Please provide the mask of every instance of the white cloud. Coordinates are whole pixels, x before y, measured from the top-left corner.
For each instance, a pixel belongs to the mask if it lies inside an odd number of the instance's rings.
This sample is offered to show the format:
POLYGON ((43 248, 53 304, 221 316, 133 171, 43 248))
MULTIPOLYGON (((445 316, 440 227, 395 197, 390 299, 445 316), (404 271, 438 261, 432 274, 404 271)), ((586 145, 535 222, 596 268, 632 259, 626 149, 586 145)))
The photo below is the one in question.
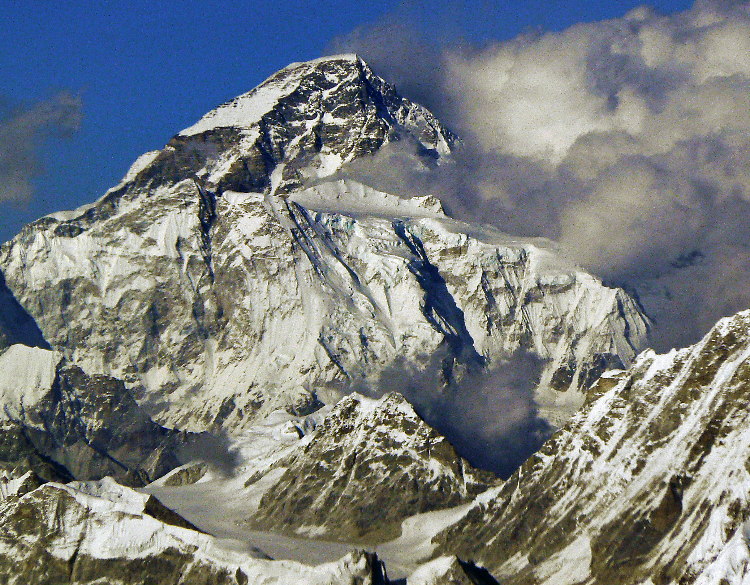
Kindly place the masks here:
POLYGON ((359 30, 355 38, 340 40, 338 46, 359 51, 383 77, 393 80, 409 96, 421 100, 464 138, 465 146, 452 167, 439 168, 429 177, 388 168, 388 182, 405 192, 430 190, 439 195, 456 214, 475 220, 494 221, 503 229, 521 235, 540 235, 561 241, 580 263, 610 281, 635 289, 658 322, 655 343, 660 349, 696 340, 718 317, 750 306, 750 279, 745 277, 750 251, 749 207, 750 195, 750 2, 698 1, 690 11, 664 16, 644 7, 615 20, 577 25, 561 32, 522 36, 511 41, 478 48, 454 47, 421 51, 419 58, 429 62, 413 66, 414 33, 368 36, 368 30, 359 30), (415 70, 418 82, 409 81, 415 70))

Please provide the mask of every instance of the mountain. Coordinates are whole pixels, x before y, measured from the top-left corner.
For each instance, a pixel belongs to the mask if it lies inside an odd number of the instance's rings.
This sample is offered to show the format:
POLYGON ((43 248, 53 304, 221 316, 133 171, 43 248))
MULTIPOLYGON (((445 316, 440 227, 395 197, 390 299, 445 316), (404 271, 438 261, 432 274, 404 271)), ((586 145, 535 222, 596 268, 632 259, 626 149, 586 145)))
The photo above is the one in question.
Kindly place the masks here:
POLYGON ((10 585, 55 585, 61 583, 131 585, 186 585, 190 584, 245 585, 252 583, 318 585, 337 583, 359 583, 363 585, 384 585, 388 583, 383 567, 375 555, 359 552, 351 553, 337 562, 310 567, 297 562, 268 560, 261 552, 253 550, 235 550, 230 543, 219 541, 197 530, 154 498, 131 490, 107 479, 98 482, 48 483, 23 495, 6 497, 0 504, 0 524, 4 527, 0 551, 0 573, 3 583, 10 585))
POLYGON ((377 401, 353 393, 341 400, 299 448, 276 463, 268 472, 283 469, 283 474, 266 489, 251 523, 269 530, 307 532, 329 539, 371 542, 388 539, 398 535, 401 521, 408 516, 464 503, 496 482, 494 476, 474 469, 460 457, 446 440, 417 416, 413 408, 400 394, 389 394, 377 401))
POLYGON ((137 403, 121 381, 104 375, 88 375, 80 367, 66 363, 58 352, 15 344, 0 354, 0 429, 0 469, 14 478, 30 471, 47 480, 98 479, 109 475, 127 484, 144 485, 180 465, 178 452, 201 438, 165 428, 153 422, 137 403))
POLYGON ((350 160, 364 160, 386 143, 413 143, 415 166, 448 164, 457 139, 425 109, 403 98, 356 56, 346 55, 289 66, 249 92, 217 108, 173 138, 163 150, 141 156, 120 184, 94 203, 75 211, 52 214, 29 225, 0 249, 0 266, 9 289, 50 346, 87 372, 120 378, 160 424, 187 430, 244 429, 279 407, 302 414, 337 400, 354 383, 377 383, 378 376, 398 359, 424 366, 435 354, 442 357, 435 385, 460 375, 461 367, 482 367, 502 361, 519 350, 530 351, 545 361, 538 392, 544 416, 559 424, 583 401, 586 389, 605 368, 628 365, 645 342, 649 324, 636 302, 621 290, 608 287, 558 256, 551 242, 519 239, 449 219, 429 193, 408 201, 332 175, 350 160))
POLYGON ((748 429, 750 392, 750 310, 720 321, 697 345, 661 355, 646 350, 628 370, 606 374, 598 381, 583 409, 491 497, 483 495, 460 520, 434 538, 438 549, 482 562, 506 584, 572 585, 576 583, 641 584, 741 584, 750 579, 750 550, 748 546, 748 510, 750 506, 750 433, 748 429))
MULTIPOLYGON (((628 370, 608 372, 595 383, 582 410, 512 477, 452 510, 426 513, 406 521, 399 540, 416 548, 426 545, 408 539, 426 528, 435 558, 411 573, 408 583, 493 583, 487 571, 449 555, 475 559, 506 583, 741 584, 749 577, 750 557, 746 534, 750 449, 747 430, 750 363, 750 310, 720 321, 698 345, 661 355, 646 350, 628 370)), ((30 473, 3 486, 0 518, 5 544, 0 556, 1 575, 13 575, 19 583, 86 582, 106 576, 129 575, 123 583, 150 583, 144 575, 178 583, 209 576, 217 583, 244 583, 241 575, 305 583, 348 582, 350 571, 364 579, 384 579, 384 571, 372 556, 358 555, 313 569, 290 561, 267 561, 260 550, 237 551, 238 544, 211 538, 149 496, 138 494, 111 481, 43 485, 30 473)), ((263 489, 270 497, 259 507, 271 521, 279 516, 271 508, 281 502, 294 503, 303 492, 280 493, 295 475, 322 501, 337 488, 334 472, 330 484, 309 470, 334 464, 362 482, 360 493, 368 489, 377 502, 378 489, 391 492, 381 508, 402 502, 387 482, 399 473, 377 474, 378 463, 391 456, 401 465, 405 454, 416 454, 422 440, 441 445, 445 440, 424 428, 398 435, 416 421, 413 411, 401 396, 389 395, 377 401, 353 394, 314 420, 276 425, 272 434, 288 436, 286 451, 273 458, 271 479, 263 489)), ((330 524, 336 523, 340 503, 330 504, 330 524)), ((24 391, 22 406, 33 405, 34 394, 24 391)), ((418 470, 421 457, 404 467, 418 470)), ((53 359, 46 379, 56 376, 53 359)), ((250 438, 247 445, 257 446, 257 437, 250 438)), ((302 521, 315 517, 315 507, 302 521)), ((39 358, 15 363, 40 363, 39 358)))
MULTIPOLYGON (((453 219, 429 192, 406 199, 353 180, 346 170, 399 145, 417 173, 450 163, 460 141, 423 107, 404 98, 355 55, 341 55, 288 66, 251 91, 215 109, 159 150, 141 155, 121 182, 92 204, 39 219, 0 247, 0 424, 0 467, 9 478, 0 505, 0 578, 10 583, 257 583, 388 583, 381 561, 371 553, 353 553, 338 562, 319 564, 352 542, 382 547, 413 583, 494 583, 492 575, 468 559, 477 559, 511 582, 564 578, 551 569, 564 561, 578 567, 609 509, 596 503, 617 485, 617 473, 587 474, 583 437, 592 412, 613 424, 622 412, 599 403, 612 392, 621 392, 622 411, 632 408, 631 396, 607 370, 633 366, 619 377, 634 376, 654 354, 637 355, 647 342, 650 322, 634 299, 573 265, 550 240, 520 238, 453 219), (563 427, 508 483, 470 466, 445 437, 457 428, 487 451, 502 449, 474 438, 478 423, 458 410, 479 397, 480 414, 498 425, 523 401, 522 415, 563 427), (555 495, 571 490, 565 510, 590 502, 595 515, 559 521, 555 495), (577 530, 592 523, 586 542, 577 530)), ((617 562, 637 576, 645 565, 627 550, 614 560, 608 556, 613 539, 592 547, 590 576, 615 579, 607 567, 617 562)), ((672 439, 658 424, 648 436, 628 417, 618 436, 635 450, 672 439)), ((621 525, 607 525, 610 534, 638 540, 628 528, 635 507, 623 504, 621 525)), ((641 495, 646 510, 658 494, 684 493, 683 479, 674 488, 655 483, 641 495)), ((674 519, 676 503, 656 504, 658 531, 674 519)), ((642 390, 655 405, 653 382, 642 390)))
POLYGON ((401 579, 410 573, 430 556, 426 550, 393 544, 414 537, 414 519, 444 514, 454 515, 453 506, 471 506, 475 496, 500 483, 493 474, 474 469, 458 455, 446 439, 420 419, 403 396, 392 393, 377 400, 354 394, 303 418, 279 411, 233 439, 232 448, 236 454, 236 464, 230 473, 222 473, 197 461, 181 466, 143 489, 200 529, 219 538, 237 540, 252 544, 272 557, 314 563, 339 559, 354 544, 370 549, 388 541, 383 558, 389 568, 389 573, 401 579))

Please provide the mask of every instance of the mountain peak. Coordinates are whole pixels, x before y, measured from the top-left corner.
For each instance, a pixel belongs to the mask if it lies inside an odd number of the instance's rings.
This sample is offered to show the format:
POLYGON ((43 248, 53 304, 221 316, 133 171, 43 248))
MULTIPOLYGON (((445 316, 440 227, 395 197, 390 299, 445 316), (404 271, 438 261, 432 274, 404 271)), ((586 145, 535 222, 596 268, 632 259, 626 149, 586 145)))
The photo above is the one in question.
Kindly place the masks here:
POLYGON ((458 455, 445 438, 421 419, 404 396, 395 391, 376 399, 355 392, 341 399, 299 449, 277 462, 276 483, 264 493, 258 512, 252 522, 255 526, 305 533, 308 526, 316 526, 315 533, 337 538, 385 538, 398 535, 403 517, 465 503, 497 482, 492 474, 474 469, 458 455), (402 501, 394 503, 391 497, 393 493, 405 494, 402 501))
POLYGON ((550 404, 565 414, 582 401, 587 387, 605 367, 628 365, 649 326, 631 298, 569 268, 558 256, 530 242, 496 234, 446 218, 438 200, 428 195, 405 200, 347 178, 345 164, 357 160, 362 164, 390 143, 429 168, 450 152, 453 137, 428 110, 404 98, 353 54, 290 65, 248 93, 206 115, 198 128, 176 136, 163 150, 140 157, 122 182, 89 207, 40 219, 4 247, 0 260, 9 289, 36 322, 50 345, 76 354, 86 372, 110 374, 139 389, 164 424, 200 431, 217 426, 244 428, 278 407, 304 413, 330 399, 350 380, 374 381, 398 359, 422 364, 420 356, 447 351, 445 366, 427 373, 438 385, 467 355, 493 362, 520 348, 532 347, 546 365, 539 387, 550 404))
MULTIPOLYGON (((340 98, 347 95, 346 87, 358 89, 365 103, 372 101, 378 106, 379 113, 392 118, 395 112, 389 110, 395 106, 400 106, 405 100, 398 95, 394 87, 374 74, 372 70, 358 55, 352 53, 324 57, 304 62, 293 63, 282 69, 251 90, 219 106, 205 115, 195 124, 180 132, 178 136, 189 136, 220 128, 228 127, 250 129, 279 107, 304 111, 308 120, 313 122, 316 109, 322 114, 328 112, 330 119, 343 118, 349 111, 336 112, 342 104, 340 98)), ((409 107, 425 108, 409 103, 409 107)), ((431 121, 438 122, 427 112, 431 121)))
POLYGON ((198 179, 210 191, 219 193, 226 190, 286 194, 313 180, 332 175, 348 162, 376 152, 385 144, 398 141, 410 147, 420 161, 431 166, 450 153, 457 138, 441 124, 429 110, 400 96, 394 87, 376 75, 357 54, 344 54, 292 64, 274 74, 253 89, 213 109, 194 124, 177 134, 163 150, 138 163, 116 190, 115 198, 124 191, 149 189, 191 178, 198 179))
POLYGON ((280 71, 282 71, 302 65, 314 65, 327 63, 336 61, 349 63, 363 65, 369 68, 364 60, 357 53, 343 53, 339 54, 327 55, 312 60, 296 62, 292 63, 280 71))
POLYGON ((365 68, 371 74, 369 67, 355 54, 345 54, 319 58, 309 61, 292 63, 274 74, 253 89, 230 100, 207 113, 195 124, 180 132, 179 136, 188 136, 202 133, 217 128, 225 127, 250 128, 258 122, 285 98, 297 91, 304 90, 310 91, 315 89, 329 91, 341 83, 356 80, 362 73, 365 68))

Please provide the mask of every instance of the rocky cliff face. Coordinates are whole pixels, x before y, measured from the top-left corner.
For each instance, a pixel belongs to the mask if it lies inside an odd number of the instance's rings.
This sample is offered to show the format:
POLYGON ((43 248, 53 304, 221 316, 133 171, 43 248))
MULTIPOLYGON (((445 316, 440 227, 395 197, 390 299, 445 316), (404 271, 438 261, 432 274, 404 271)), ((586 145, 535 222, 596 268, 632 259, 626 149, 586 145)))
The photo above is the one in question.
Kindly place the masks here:
POLYGON ((750 311, 720 321, 698 345, 664 355, 644 352, 629 370, 602 376, 583 409, 491 497, 484 496, 461 520, 436 538, 442 549, 483 561, 506 583, 571 585, 575 583, 644 584, 741 584, 750 579, 750 555, 747 540, 750 487, 750 436, 748 432, 750 379, 750 311))
POLYGON ((538 391, 545 415, 558 424, 582 401, 587 387, 605 367, 628 365, 643 342, 649 325, 633 300, 559 259, 548 243, 519 240, 449 220, 430 196, 406 201, 352 182, 325 180, 348 162, 372 154, 387 142, 405 141, 414 145, 414 165, 425 167, 448 162, 455 139, 427 110, 402 98, 355 56, 339 56, 287 67, 254 90, 214 110, 159 151, 141 156, 121 183, 95 203, 73 212, 54 214, 29 225, 0 251, 0 264, 9 289, 52 347, 88 372, 121 378, 162 424, 197 430, 212 428, 243 429, 278 407, 302 414, 337 399, 352 382, 370 381, 398 358, 422 364, 439 350, 445 358, 444 374, 450 378, 455 365, 489 365, 519 350, 531 351, 546 361, 538 391))
POLYGON ((17 477, 30 470, 45 480, 97 479, 109 475, 127 484, 144 485, 179 465, 178 451, 199 438, 158 426, 138 405, 121 381, 104 375, 89 376, 78 367, 67 364, 57 352, 14 344, 0 355, 0 426, 0 469, 11 477, 17 477))
MULTIPOLYGON (((251 523, 266 530, 292 531, 335 540, 378 542, 397 536, 403 519, 411 515, 465 503, 497 481, 492 474, 476 470, 460 457, 445 439, 420 419, 406 400, 398 394, 389 394, 378 401, 355 394, 341 400, 310 435, 290 454, 282 458, 263 475, 282 473, 266 490, 251 523)), ((249 482, 260 480, 262 476, 254 476, 249 482)))

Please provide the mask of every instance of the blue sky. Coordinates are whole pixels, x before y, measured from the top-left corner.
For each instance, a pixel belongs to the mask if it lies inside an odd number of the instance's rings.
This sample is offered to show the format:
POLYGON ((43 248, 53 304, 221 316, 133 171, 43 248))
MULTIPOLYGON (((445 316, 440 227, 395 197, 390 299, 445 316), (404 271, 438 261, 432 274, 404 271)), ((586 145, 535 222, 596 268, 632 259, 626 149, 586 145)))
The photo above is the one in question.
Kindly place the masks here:
MULTIPOLYGON (((631 1, 559 1, 453 2, 438 0, 427 2, 360 2, 352 1, 162 2, 134 0, 126 4, 118 2, 12 2, 1 0, 4 25, 0 41, 0 103, 7 110, 27 106, 65 89, 82 96, 84 118, 80 129, 71 139, 50 139, 40 145, 43 172, 34 178, 35 194, 28 204, 4 204, 0 222, 0 241, 13 236, 23 224, 51 211, 71 208, 93 200, 118 181, 135 158, 145 151, 161 148, 170 137, 219 103, 248 90, 288 63, 321 56, 334 39, 387 18, 399 18, 437 44, 449 44, 461 39, 473 45, 510 38, 528 29, 559 30, 578 22, 615 17, 642 3, 631 1)), ((689 8, 691 1, 661 0, 649 4, 663 13, 689 8)))

